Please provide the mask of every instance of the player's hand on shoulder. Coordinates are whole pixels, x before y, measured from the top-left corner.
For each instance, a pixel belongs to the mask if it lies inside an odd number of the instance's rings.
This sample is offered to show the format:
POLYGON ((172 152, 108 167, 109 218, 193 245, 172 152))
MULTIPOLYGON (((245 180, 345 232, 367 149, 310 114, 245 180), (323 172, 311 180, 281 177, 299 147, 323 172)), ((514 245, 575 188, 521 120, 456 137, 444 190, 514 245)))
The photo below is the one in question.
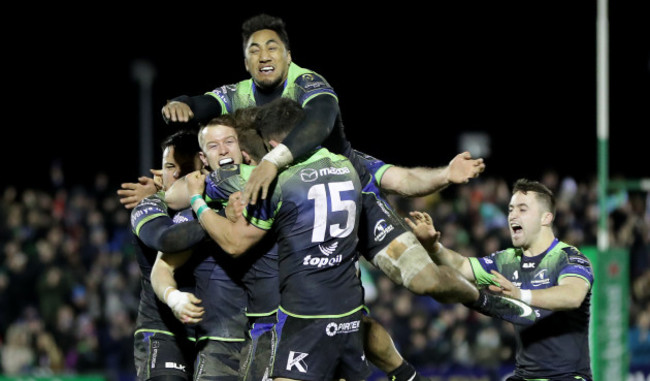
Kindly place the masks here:
POLYGON ((245 205, 249 203, 254 205, 257 202, 258 198, 266 199, 270 185, 276 177, 278 173, 278 169, 272 162, 263 159, 260 164, 253 169, 242 194, 242 201, 245 205))

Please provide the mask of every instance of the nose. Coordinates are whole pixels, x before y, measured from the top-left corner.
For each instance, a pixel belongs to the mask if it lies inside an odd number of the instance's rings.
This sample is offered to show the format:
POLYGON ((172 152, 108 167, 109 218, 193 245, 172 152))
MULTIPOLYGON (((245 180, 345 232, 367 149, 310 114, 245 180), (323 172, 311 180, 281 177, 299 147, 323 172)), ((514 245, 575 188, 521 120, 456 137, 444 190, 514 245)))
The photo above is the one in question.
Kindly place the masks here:
POLYGON ((226 144, 221 144, 218 149, 218 152, 220 156, 224 156, 228 154, 229 152, 228 148, 226 144))
POLYGON ((265 62, 271 60, 271 58, 269 50, 262 48, 260 52, 260 61, 265 62))

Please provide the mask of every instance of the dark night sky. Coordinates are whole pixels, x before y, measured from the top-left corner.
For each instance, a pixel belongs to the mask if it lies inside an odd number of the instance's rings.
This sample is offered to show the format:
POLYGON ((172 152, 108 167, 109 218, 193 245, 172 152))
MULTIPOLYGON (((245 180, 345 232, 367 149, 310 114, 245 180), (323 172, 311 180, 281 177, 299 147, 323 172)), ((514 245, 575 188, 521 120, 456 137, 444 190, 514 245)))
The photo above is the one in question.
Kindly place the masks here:
MULTIPOLYGON (((167 131, 159 112, 166 99, 182 94, 194 95, 246 78, 240 39, 241 21, 262 11, 282 17, 287 24, 294 61, 323 75, 337 91, 349 139, 356 148, 395 164, 437 166, 446 164, 459 150, 458 139, 462 132, 487 132, 492 144, 486 174, 513 179, 520 177, 538 178, 546 168, 583 179, 596 174, 596 1, 556 2, 492 2, 478 1, 402 8, 380 7, 364 10, 295 7, 215 6, 208 8, 175 9, 168 6, 152 9, 113 8, 69 11, 82 16, 54 16, 45 8, 8 32, 10 36, 21 36, 5 42, 5 114, 14 122, 4 124, 4 161, 11 183, 39 185, 47 181, 47 170, 53 159, 62 160, 68 183, 89 183, 97 170, 107 171, 115 183, 134 180, 139 175, 138 150, 139 107, 137 83, 132 79, 131 66, 136 60, 147 60, 157 69, 153 87, 154 165, 160 162, 159 142, 167 131)), ((650 38, 642 2, 610 5, 611 172, 632 178, 649 177, 645 157, 647 128, 650 124, 650 38)))

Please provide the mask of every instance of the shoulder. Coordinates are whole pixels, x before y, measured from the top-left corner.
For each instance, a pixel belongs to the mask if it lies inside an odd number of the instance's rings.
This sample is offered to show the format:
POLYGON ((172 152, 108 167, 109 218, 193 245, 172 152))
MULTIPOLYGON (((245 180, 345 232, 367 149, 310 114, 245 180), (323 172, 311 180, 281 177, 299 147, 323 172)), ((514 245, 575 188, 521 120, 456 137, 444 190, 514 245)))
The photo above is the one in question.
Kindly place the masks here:
POLYGON ((205 186, 206 201, 222 202, 226 201, 231 194, 240 190, 241 190, 243 165, 231 164, 219 168, 213 171, 206 177, 205 186))
POLYGON ((311 70, 302 68, 292 63, 289 72, 289 79, 292 84, 300 88, 305 92, 321 90, 322 89, 331 89, 331 86, 323 76, 311 70))
POLYGON ((167 213, 168 208, 164 200, 164 192, 159 192, 149 196, 140 201, 131 212, 131 216, 145 214, 150 213, 156 211, 167 213))
POLYGON ((522 254, 520 249, 514 248, 509 248, 495 252, 485 258, 493 258, 494 260, 498 260, 502 262, 510 262, 515 260, 519 260, 522 254))
POLYGON ((229 164, 219 168, 216 170, 211 172, 207 177, 207 181, 211 182, 218 185, 220 183, 231 177, 239 175, 241 172, 241 166, 237 164, 229 164))
POLYGON ((139 202, 131 212, 130 220, 132 228, 136 228, 153 219, 162 216, 168 216, 168 208, 165 202, 163 193, 158 193, 147 197, 139 202))
POLYGON ((588 257, 585 255, 576 247, 563 242, 559 242, 555 251, 559 255, 566 259, 566 263, 574 265, 586 266, 591 267, 591 263, 588 257))
POLYGON ((205 93, 205 95, 209 95, 216 99, 219 102, 225 105, 230 106, 234 97, 238 94, 252 92, 252 79, 247 79, 233 84, 229 84, 223 85, 205 93))

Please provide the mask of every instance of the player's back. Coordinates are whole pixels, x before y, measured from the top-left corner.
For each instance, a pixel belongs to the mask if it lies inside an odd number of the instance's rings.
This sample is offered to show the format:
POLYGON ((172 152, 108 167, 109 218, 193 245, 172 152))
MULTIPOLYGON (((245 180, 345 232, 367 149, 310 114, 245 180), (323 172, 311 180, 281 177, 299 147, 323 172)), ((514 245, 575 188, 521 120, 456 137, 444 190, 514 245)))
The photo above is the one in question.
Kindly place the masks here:
POLYGON ((282 309, 290 313, 310 316, 317 315, 340 315, 356 309, 363 303, 360 281, 356 274, 356 252, 358 224, 361 208, 361 188, 358 176, 350 161, 341 155, 335 155, 324 149, 320 149, 307 159, 288 168, 281 173, 271 198, 271 203, 275 212, 273 224, 277 232, 279 249, 279 265, 282 309))

